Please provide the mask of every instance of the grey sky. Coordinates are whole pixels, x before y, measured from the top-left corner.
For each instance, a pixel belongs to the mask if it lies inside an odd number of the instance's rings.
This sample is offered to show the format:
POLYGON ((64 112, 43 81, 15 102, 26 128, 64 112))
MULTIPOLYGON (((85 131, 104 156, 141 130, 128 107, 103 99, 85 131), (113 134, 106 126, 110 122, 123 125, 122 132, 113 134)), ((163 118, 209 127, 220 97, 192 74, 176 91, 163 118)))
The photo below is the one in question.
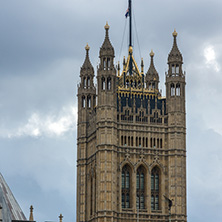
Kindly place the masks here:
MULTIPOLYGON (((1 155, 0 170, 28 218, 30 204, 34 205, 34 216, 37 221, 57 221, 60 213, 64 214, 64 221, 75 221, 76 181, 76 119, 77 115, 76 102, 77 84, 79 80, 79 72, 85 56, 84 47, 88 41, 90 48, 90 58, 96 72, 99 49, 104 39, 104 26, 107 20, 110 26, 110 38, 114 47, 117 61, 127 55, 127 32, 125 36, 122 52, 120 50, 125 22, 124 14, 127 8, 127 0, 65 0, 31 0, 9 0, 0 2, 0 151, 1 155)), ((222 12, 222 1, 216 0, 188 0, 184 1, 170 0, 138 0, 133 2, 141 54, 144 59, 146 72, 149 65, 149 53, 152 48, 155 54, 154 60, 156 68, 160 76, 160 87, 165 90, 164 84, 165 78, 164 74, 167 69, 167 56, 171 49, 173 40, 172 33, 175 27, 178 33, 178 46, 183 55, 187 85, 186 89, 187 97, 187 141, 188 222, 222 221, 222 217, 219 212, 222 207, 222 121, 221 117, 222 109, 222 12)), ((140 64, 140 56, 134 25, 134 51, 137 63, 140 64)))

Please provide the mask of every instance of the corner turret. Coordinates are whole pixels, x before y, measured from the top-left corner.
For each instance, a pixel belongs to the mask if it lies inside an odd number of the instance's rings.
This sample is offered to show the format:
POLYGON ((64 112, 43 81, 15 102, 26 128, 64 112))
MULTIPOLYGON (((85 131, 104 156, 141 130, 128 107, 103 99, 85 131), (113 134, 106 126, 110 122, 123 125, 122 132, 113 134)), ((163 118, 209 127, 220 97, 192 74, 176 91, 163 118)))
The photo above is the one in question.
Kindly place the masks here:
POLYGON ((168 61, 169 69, 168 71, 169 75, 182 75, 182 70, 183 58, 181 53, 179 49, 178 50, 177 41, 177 33, 175 29, 174 32, 172 34, 174 38, 173 45, 171 51, 168 56, 168 61))
POLYGON ((82 101, 78 103, 82 106, 78 108, 86 108, 90 109, 94 107, 96 103, 96 92, 93 79, 94 79, 94 69, 90 61, 89 56, 89 52, 90 48, 88 44, 85 46, 86 54, 85 60, 81 68, 80 73, 81 82, 78 89, 78 93, 79 99, 82 101))
POLYGON ((99 55, 100 53, 100 63, 98 69, 97 75, 98 91, 98 106, 105 105, 109 105, 114 106, 112 105, 116 102, 113 96, 116 88, 116 70, 114 66, 114 57, 115 57, 114 53, 114 49, 110 41, 109 36, 109 28, 108 21, 104 27, 105 29, 105 38, 100 50, 99 55))

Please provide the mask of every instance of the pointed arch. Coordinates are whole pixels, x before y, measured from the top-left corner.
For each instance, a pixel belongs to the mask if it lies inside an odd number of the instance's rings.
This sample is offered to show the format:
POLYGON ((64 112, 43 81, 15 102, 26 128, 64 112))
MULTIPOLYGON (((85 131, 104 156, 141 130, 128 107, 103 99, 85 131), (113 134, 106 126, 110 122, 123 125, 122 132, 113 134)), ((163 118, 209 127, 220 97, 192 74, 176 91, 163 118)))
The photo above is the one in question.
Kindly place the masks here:
POLYGON ((145 207, 145 186, 146 182, 145 180, 146 176, 146 172, 147 172, 144 166, 142 165, 141 165, 137 168, 136 177, 136 205, 137 209, 144 209, 145 207))
POLYGON ((125 164, 122 169, 121 174, 121 204, 123 209, 126 208, 130 208, 131 204, 130 202, 131 196, 131 191, 130 193, 131 185, 132 170, 131 167, 128 165, 130 164, 125 164))
POLYGON ((107 59, 107 69, 110 70, 111 65, 111 61, 109 57, 107 59))
POLYGON ((85 102, 86 104, 85 97, 85 96, 82 96, 82 107, 85 108, 85 102))
POLYGON ((101 79, 101 89, 104 90, 105 90, 105 78, 103 76, 101 79))
POLYGON ((87 96, 87 108, 91 108, 91 96, 87 96))
POLYGON ((107 69, 106 68, 106 58, 103 58, 103 70, 107 69))
POLYGON ((171 96, 175 96, 175 87, 174 83, 171 83, 170 87, 171 91, 171 96))
POLYGON ((176 67, 173 63, 172 65, 172 74, 175 74, 176 72, 176 67))
POLYGON ((109 76, 107 79, 107 90, 111 90, 111 78, 109 76))
POLYGON ((176 64, 176 74, 179 74, 179 64, 176 64))
POLYGON ((86 88, 86 77, 84 77, 83 80, 83 88, 86 88))
POLYGON ((87 87, 90 87, 90 77, 87 77, 87 87))
POLYGON ((152 168, 151 173, 151 209, 152 211, 157 210, 161 209, 160 208, 160 175, 161 177, 160 172, 161 172, 159 167, 157 166, 156 166, 152 168))
POLYGON ((180 83, 177 83, 176 86, 176 96, 180 96, 181 92, 180 91, 180 83))

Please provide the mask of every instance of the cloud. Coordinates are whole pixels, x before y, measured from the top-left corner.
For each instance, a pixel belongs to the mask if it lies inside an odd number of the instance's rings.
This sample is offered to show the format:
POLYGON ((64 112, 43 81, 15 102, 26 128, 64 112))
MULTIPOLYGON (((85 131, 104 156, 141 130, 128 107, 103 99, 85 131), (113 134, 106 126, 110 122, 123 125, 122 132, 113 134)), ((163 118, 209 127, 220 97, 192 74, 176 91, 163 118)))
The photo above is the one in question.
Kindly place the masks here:
POLYGON ((3 137, 13 138, 14 137, 24 137, 28 136, 35 137, 37 138, 41 136, 52 137, 57 136, 61 136, 75 128, 77 120, 77 107, 75 106, 69 106, 67 107, 63 107, 59 114, 57 115, 49 114, 51 115, 43 115, 37 112, 34 112, 27 120, 27 121, 17 128, 12 130, 8 129, 0 129, 0 136, 3 137))
POLYGON ((208 67, 212 67, 216 72, 219 72, 220 71, 220 67, 218 63, 216 58, 216 54, 213 46, 209 45, 211 46, 207 46, 204 50, 204 56, 206 61, 205 61, 208 67))

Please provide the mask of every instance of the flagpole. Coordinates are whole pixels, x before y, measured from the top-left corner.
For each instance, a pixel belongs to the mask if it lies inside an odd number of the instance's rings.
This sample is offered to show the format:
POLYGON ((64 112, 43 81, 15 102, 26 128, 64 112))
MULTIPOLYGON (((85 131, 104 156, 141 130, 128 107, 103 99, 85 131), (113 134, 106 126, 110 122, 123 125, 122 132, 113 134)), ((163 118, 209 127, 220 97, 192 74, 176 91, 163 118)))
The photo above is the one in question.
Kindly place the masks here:
MULTIPOLYGON (((133 47, 132 46, 132 3, 131 5, 132 1, 130 0, 129 1, 129 48, 133 47)), ((132 49, 130 53, 129 51, 130 58, 129 63, 129 73, 131 77, 132 75, 132 49)))
POLYGON ((129 25, 129 47, 132 46, 132 13, 131 8, 132 10, 131 5, 131 0, 129 0, 129 20, 130 18, 129 25))

